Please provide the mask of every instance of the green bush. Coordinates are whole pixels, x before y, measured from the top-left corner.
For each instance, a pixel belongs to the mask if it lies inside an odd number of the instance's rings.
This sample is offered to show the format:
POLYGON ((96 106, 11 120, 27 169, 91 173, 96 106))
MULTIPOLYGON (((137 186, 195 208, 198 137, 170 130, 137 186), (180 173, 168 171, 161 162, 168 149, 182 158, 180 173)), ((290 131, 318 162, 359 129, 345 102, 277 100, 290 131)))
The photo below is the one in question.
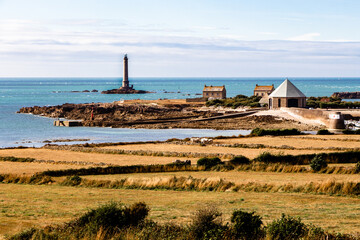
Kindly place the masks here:
POLYGON ((360 161, 356 163, 355 168, 356 173, 360 173, 360 161))
POLYGON ((200 166, 205 166, 205 169, 210 169, 215 166, 219 164, 222 164, 223 163, 220 159, 216 157, 212 158, 208 158, 204 157, 206 158, 201 158, 197 161, 197 165, 200 166))
POLYGON ((307 107, 318 108, 353 108, 360 107, 360 102, 343 102, 341 98, 337 98, 322 96, 324 97, 309 97, 307 100, 306 105, 307 107), (326 101, 323 100, 326 99, 326 101))
POLYGON ((317 131, 317 135, 332 135, 334 134, 330 132, 326 129, 321 129, 317 131))
POLYGON ((275 220, 267 226, 267 232, 269 235, 270 239, 279 240, 295 240, 300 239, 305 236, 308 230, 305 224, 301 222, 301 218, 294 218, 290 216, 286 216, 285 214, 282 214, 281 218, 277 220, 275 220))
POLYGON ((68 223, 75 231, 75 232, 80 233, 80 236, 89 233, 93 234, 97 233, 101 229, 105 230, 108 232, 114 232, 119 229, 130 226, 136 226, 140 223, 147 217, 149 210, 146 204, 141 202, 133 204, 129 207, 123 206, 121 203, 111 202, 89 211, 75 221, 68 223))
POLYGON ((255 158, 254 157, 254 161, 265 163, 270 163, 277 162, 277 156, 272 154, 269 152, 266 151, 261 153, 255 158))
POLYGON ((229 161, 229 163, 236 166, 237 165, 245 164, 249 164, 250 162, 249 158, 246 157, 242 155, 237 155, 239 156, 236 156, 229 161))
POLYGON ((321 155, 316 155, 312 160, 310 164, 310 167, 316 172, 321 170, 322 169, 327 167, 327 162, 323 159, 321 155))
POLYGON ((73 175, 75 176, 68 176, 61 184, 61 185, 70 186, 76 186, 81 184, 82 178, 77 175, 73 175))
POLYGON ((195 212, 194 216, 192 218, 192 222, 190 226, 190 234, 193 238, 198 239, 223 239, 222 237, 224 236, 226 231, 229 230, 227 226, 222 224, 221 213, 219 210, 212 206, 208 206, 195 212))
POLYGON ((301 133, 302 132, 294 128, 292 129, 275 129, 267 130, 260 128, 256 128, 252 130, 250 134, 252 136, 264 136, 268 135, 275 136, 281 136, 296 135, 300 135, 301 133))
POLYGON ((211 100, 206 102, 206 106, 222 106, 236 108, 243 106, 258 107, 260 106, 259 102, 261 98, 262 97, 254 96, 248 97, 244 95, 238 95, 232 98, 222 99, 217 99, 211 100))
POLYGON ((320 227, 315 226, 311 224, 309 225, 308 226, 308 232, 306 238, 306 239, 311 240, 327 239, 327 236, 324 230, 320 227))
POLYGON ((238 210, 234 211, 231 218, 231 222, 233 223, 232 230, 236 238, 248 240, 246 239, 258 239, 262 237, 263 237, 264 233, 263 234, 262 224, 263 224, 260 216, 255 214, 255 212, 246 212, 241 210, 238 210))
POLYGON ((345 129, 344 131, 343 129, 343 134, 353 134, 360 135, 360 129, 354 130, 349 129, 345 129))
POLYGON ((32 239, 32 237, 37 230, 34 228, 29 228, 31 229, 27 229, 8 238, 10 240, 28 240, 32 239))

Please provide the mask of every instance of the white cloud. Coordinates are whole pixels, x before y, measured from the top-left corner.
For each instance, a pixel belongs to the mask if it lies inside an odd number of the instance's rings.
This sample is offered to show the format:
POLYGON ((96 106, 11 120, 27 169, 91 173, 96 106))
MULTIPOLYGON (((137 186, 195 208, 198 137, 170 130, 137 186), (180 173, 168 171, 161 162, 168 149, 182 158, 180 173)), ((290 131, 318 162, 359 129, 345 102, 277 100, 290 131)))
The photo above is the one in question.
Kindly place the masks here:
POLYGON ((37 76, 50 73, 47 69, 41 70, 41 66, 52 66, 52 75, 85 76, 93 76, 97 71, 99 76, 117 76, 120 56, 128 52, 137 70, 133 75, 142 76, 165 76, 170 74, 174 76, 229 76, 243 76, 271 74, 280 73, 286 70, 288 74, 294 76, 291 71, 290 65, 296 66, 296 70, 311 65, 314 69, 309 74, 317 70, 316 66, 322 66, 323 76, 327 75, 324 65, 330 66, 351 64, 355 70, 356 63, 360 64, 360 42, 330 42, 310 41, 321 35, 317 33, 309 33, 286 40, 258 41, 244 41, 242 36, 236 35, 199 36, 191 33, 194 29, 187 30, 177 29, 168 29, 155 26, 130 26, 121 22, 110 22, 78 20, 73 28, 69 22, 43 22, 12 20, 0 20, 0 62, 17 67, 1 69, 0 76, 18 76, 19 72, 24 76, 37 76), (99 70, 83 71, 86 64, 93 67, 98 66, 99 70), (56 71, 57 64, 69 72, 56 71), (59 23, 66 28, 58 28, 59 23), (150 31, 141 31, 145 27, 150 31), (30 70, 36 68, 36 73, 30 70), (89 26, 83 29, 84 24, 89 26), (105 67, 107 64, 112 67, 105 67))
POLYGON ((314 41, 316 37, 318 37, 322 34, 318 33, 309 33, 305 34, 289 38, 286 40, 295 41, 314 41))

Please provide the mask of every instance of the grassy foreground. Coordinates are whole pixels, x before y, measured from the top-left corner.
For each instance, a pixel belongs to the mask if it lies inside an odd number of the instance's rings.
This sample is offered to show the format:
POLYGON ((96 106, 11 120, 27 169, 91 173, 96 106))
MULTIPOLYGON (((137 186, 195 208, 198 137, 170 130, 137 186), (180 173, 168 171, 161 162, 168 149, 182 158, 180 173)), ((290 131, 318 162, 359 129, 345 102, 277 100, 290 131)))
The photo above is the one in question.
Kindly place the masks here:
POLYGON ((312 223, 330 231, 349 233, 360 231, 360 224, 359 220, 360 212, 360 198, 337 197, 322 195, 282 193, 227 192, 163 191, 119 189, 106 189, 75 187, 69 187, 54 185, 35 185, 1 184, 0 193, 1 197, 0 214, 0 234, 8 234, 20 231, 32 226, 43 226, 65 222, 84 213, 88 208, 92 208, 112 200, 130 204, 139 201, 147 202, 151 208, 150 219, 160 222, 188 223, 192 212, 208 204, 212 204, 218 207, 224 214, 224 220, 229 221, 231 212, 235 209, 243 209, 249 211, 255 211, 262 216, 265 223, 277 218, 283 213, 301 217, 305 223, 312 223))

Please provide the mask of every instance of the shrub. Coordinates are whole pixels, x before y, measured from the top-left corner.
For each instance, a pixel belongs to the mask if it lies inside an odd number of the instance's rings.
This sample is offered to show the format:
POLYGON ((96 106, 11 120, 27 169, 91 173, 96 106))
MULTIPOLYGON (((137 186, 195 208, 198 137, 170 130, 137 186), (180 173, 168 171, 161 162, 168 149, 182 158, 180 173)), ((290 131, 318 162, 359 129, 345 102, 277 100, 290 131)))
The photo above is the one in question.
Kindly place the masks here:
POLYGON ((268 135, 275 136, 279 136, 296 135, 300 135, 301 133, 302 132, 294 128, 292 129, 275 129, 267 130, 260 128, 256 128, 252 130, 250 134, 252 136, 264 136, 268 135))
POLYGON ((269 163, 274 162, 274 158, 277 156, 271 154, 271 153, 266 151, 261 153, 253 160, 255 161, 265 163, 269 163))
POLYGON ((260 106, 259 102, 261 98, 262 97, 254 96, 248 97, 244 95, 238 95, 234 97, 220 100, 222 99, 217 99, 211 100, 206 102, 206 106, 222 106, 235 108, 243 106, 257 107, 260 106))
POLYGON ((311 224, 308 227, 308 233, 306 239, 310 240, 327 239, 326 236, 325 231, 320 227, 315 226, 311 224))
POLYGON ((208 158, 204 157, 206 158, 201 158, 197 161, 197 165, 200 166, 205 166, 205 169, 210 169, 215 166, 219 164, 220 164, 224 163, 218 158, 217 157, 213 158, 208 158))
POLYGON ((23 231, 8 238, 10 240, 25 240, 30 239, 28 240, 32 239, 33 236, 36 231, 36 229, 34 228, 29 228, 31 229, 27 229, 23 231))
POLYGON ((212 206, 208 206, 204 208, 196 211, 192 219, 192 222, 190 226, 190 234, 196 239, 221 239, 225 232, 228 228, 222 224, 221 213, 219 210, 212 206))
POLYGON ((355 171, 356 173, 360 173, 360 161, 356 163, 355 167, 355 171))
POLYGON ((242 155, 237 155, 239 156, 236 156, 229 161, 229 163, 236 166, 237 165, 245 164, 249 164, 250 162, 249 158, 246 157, 242 155))
POLYGON ((321 155, 316 155, 312 160, 310 164, 310 166, 312 169, 312 170, 316 171, 316 172, 321 170, 322 169, 327 167, 327 162, 323 159, 321 155))
POLYGON ((307 228, 305 224, 301 222, 301 218, 294 218, 290 216, 286 216, 285 214, 282 214, 281 218, 277 220, 275 220, 267 226, 267 231, 269 235, 270 239, 274 239, 279 240, 286 239, 290 240, 294 239, 299 239, 305 235, 307 231, 307 228))
POLYGON ((354 130, 348 129, 343 130, 343 133, 346 134, 354 134, 359 135, 360 133, 360 129, 354 130))
POLYGON ((334 134, 330 132, 326 129, 320 129, 319 131, 318 129, 317 135, 332 135, 334 134))
POLYGON ((69 176, 60 184, 67 186, 76 186, 81 184, 82 178, 77 175, 73 175, 75 176, 69 176))
POLYGON ((100 229, 106 230, 108 232, 114 232, 115 230, 130 226, 136 226, 144 220, 148 216, 149 209, 145 203, 136 203, 129 207, 126 207, 119 203, 111 202, 89 211, 75 221, 68 223, 75 231, 81 234, 88 233, 96 234, 100 229))
POLYGON ((244 239, 257 239, 263 236, 262 224, 263 224, 260 216, 255 214, 255 212, 247 212, 240 210, 236 210, 238 211, 234 211, 231 218, 231 222, 233 223, 233 230, 234 234, 237 238, 244 239))

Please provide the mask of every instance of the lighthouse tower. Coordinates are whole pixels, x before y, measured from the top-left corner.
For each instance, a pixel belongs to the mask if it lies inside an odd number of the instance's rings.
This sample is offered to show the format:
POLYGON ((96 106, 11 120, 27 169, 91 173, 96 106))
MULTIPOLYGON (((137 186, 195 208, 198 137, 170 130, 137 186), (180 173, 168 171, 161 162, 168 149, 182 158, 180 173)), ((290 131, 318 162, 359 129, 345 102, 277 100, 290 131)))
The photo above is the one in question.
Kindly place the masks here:
POLYGON ((128 61, 127 54, 125 54, 123 61, 124 65, 123 66, 123 75, 122 88, 127 89, 129 88, 128 73, 128 61))

